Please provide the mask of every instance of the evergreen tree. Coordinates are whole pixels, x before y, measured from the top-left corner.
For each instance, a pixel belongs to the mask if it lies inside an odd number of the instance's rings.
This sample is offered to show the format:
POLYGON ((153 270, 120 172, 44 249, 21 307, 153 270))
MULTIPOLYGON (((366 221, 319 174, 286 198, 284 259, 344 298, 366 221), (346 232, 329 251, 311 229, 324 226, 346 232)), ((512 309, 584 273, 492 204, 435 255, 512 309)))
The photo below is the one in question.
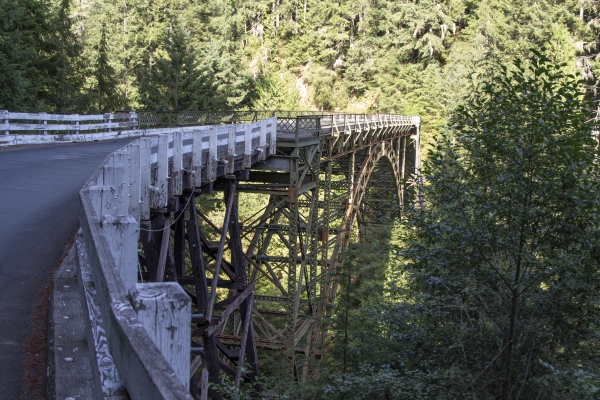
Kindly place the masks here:
POLYGON ((44 79, 45 74, 43 50, 45 46, 43 38, 47 36, 50 30, 47 21, 49 11, 44 2, 33 0, 1 0, 0 5, 0 85, 2 89, 0 93, 0 109, 7 109, 11 111, 40 111, 46 109, 43 99, 43 94, 46 83, 44 79))
POLYGON ((108 50, 106 35, 106 26, 104 23, 102 27, 100 45, 98 51, 98 55, 95 73, 97 83, 96 92, 97 98, 96 103, 98 112, 112 112, 120 109, 123 105, 122 97, 118 91, 118 83, 115 70, 110 64, 108 50))
POLYGON ((600 215, 597 202, 600 186, 596 157, 596 143, 586 122, 589 108, 573 76, 565 75, 560 65, 553 64, 545 55, 536 52, 528 65, 517 60, 512 72, 506 68, 478 91, 470 103, 458 110, 449 139, 441 141, 430 157, 426 171, 427 183, 422 192, 427 206, 415 208, 407 223, 408 247, 405 251, 411 288, 422 303, 428 304, 433 319, 421 321, 449 335, 439 343, 429 342, 435 351, 427 356, 441 368, 459 367, 466 379, 464 388, 496 398, 569 398, 571 392, 586 394, 592 388, 577 382, 577 372, 598 374, 594 353, 598 337, 596 327, 599 280, 598 265, 600 215), (548 384, 556 378, 559 384, 548 384))

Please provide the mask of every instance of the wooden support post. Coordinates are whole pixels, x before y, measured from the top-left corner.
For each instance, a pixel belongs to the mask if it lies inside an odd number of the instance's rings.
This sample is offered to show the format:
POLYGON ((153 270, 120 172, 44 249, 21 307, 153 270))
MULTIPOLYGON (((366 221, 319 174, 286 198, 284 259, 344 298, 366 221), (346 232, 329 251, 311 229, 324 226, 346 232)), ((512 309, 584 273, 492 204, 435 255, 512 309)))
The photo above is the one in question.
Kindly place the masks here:
POLYGON ((114 159, 112 171, 113 175, 112 178, 112 182, 115 188, 115 202, 116 210, 111 215, 121 216, 128 215, 129 197, 129 187, 127 184, 127 176, 126 165, 127 161, 125 152, 123 150, 119 150, 112 154, 114 159))
POLYGON ((167 257, 169 249, 170 242, 169 241, 170 233, 171 217, 171 213, 167 213, 164 219, 164 225, 161 232, 161 245, 159 255, 159 260, 157 272, 156 282, 163 282, 166 268, 167 257))
POLYGON ((276 117, 272 117, 270 121, 271 126, 270 135, 270 154, 273 155, 276 153, 276 148, 277 128, 277 119, 276 117))
MULTIPOLYGON (((46 120, 47 113, 43 112, 39 112, 40 118, 38 121, 38 123, 43 125, 47 125, 47 118, 46 120)), ((42 133, 45 135, 47 135, 47 130, 43 130, 42 133)))
POLYGON ((138 127, 138 119, 137 121, 138 116, 136 112, 129 112, 129 119, 130 125, 131 123, 130 129, 134 129, 138 127))
MULTIPOLYGON (((178 211, 175 216, 176 221, 174 228, 174 250, 175 272, 176 278, 183 278, 185 271, 185 261, 186 257, 185 240, 185 223, 184 214, 189 211, 185 209, 186 201, 185 196, 182 196, 174 200, 179 202, 178 211)), ((194 213, 194 218, 196 217, 194 213)))
POLYGON ((7 110, 0 110, 0 119, 4 125, 4 133, 5 135, 9 135, 10 133, 10 126, 9 122, 8 115, 9 114, 7 110))
MULTIPOLYGON (((104 123, 111 124, 114 116, 112 113, 105 113, 103 117, 104 121, 104 123)), ((109 125, 107 129, 108 132, 112 131, 112 127, 109 125)))
POLYGON ((212 317, 213 308, 217 293, 216 288, 217 290, 218 277, 223 257, 225 242, 234 201, 235 199, 235 184, 232 184, 231 190, 229 191, 227 200, 226 201, 226 210, 224 222, 218 249, 218 251, 214 268, 214 274, 211 287, 211 292, 208 298, 206 313, 206 320, 210 322, 212 317))
MULTIPOLYGON (((209 335, 205 333, 203 336, 203 341, 207 366, 208 368, 207 381, 217 385, 220 384, 220 363, 216 344, 217 340, 216 335, 209 335)), ((203 393, 209 393, 212 400, 221 400, 222 397, 218 391, 214 389, 206 390, 208 389, 203 381, 203 386, 204 388, 203 393)), ((205 378, 203 372, 203 380, 205 378)))
POLYGON ((215 181, 217 177, 217 131, 215 127, 211 127, 209 131, 209 153, 207 169, 207 175, 210 182, 215 181))
POLYGON ((243 332, 242 336, 239 356, 238 365, 234 382, 237 388, 239 388, 241 379, 242 369, 244 365, 245 354, 248 336, 250 332, 252 317, 253 294, 251 294, 246 301, 246 307, 244 314, 242 318, 243 324, 243 332))
POLYGON ((140 218, 140 220, 150 220, 150 197, 151 175, 151 139, 147 137, 139 139, 140 152, 139 163, 140 178, 139 185, 140 218))
POLYGON ((120 216, 104 215, 101 219, 101 224, 103 233, 110 247, 111 253, 114 257, 118 275, 119 275, 124 285, 125 289, 131 293, 135 290, 135 286, 137 282, 138 268, 138 244, 139 230, 137 221, 131 216, 120 216))
POLYGON ((180 196, 183 192, 183 149, 182 132, 173 132, 173 144, 172 151, 173 149, 172 168, 169 183, 170 193, 170 197, 180 196))
POLYGON ((73 125, 75 125, 74 132, 75 130, 75 134, 78 134, 79 132, 80 125, 79 114, 73 114, 74 118, 75 116, 75 122, 74 120, 73 125))
POLYGON ((236 126, 231 124, 228 128, 228 144, 227 157, 226 174, 233 174, 235 171, 235 158, 238 156, 235 154, 236 140, 236 126))
POLYGON ((192 151, 191 172, 192 170, 191 178, 189 183, 189 187, 192 188, 201 186, 202 164, 202 151, 203 147, 202 142, 202 132, 198 130, 194 130, 192 136, 192 151))
POLYGON ((92 185, 87 189, 90 194, 90 201, 97 215, 102 215, 106 203, 108 202, 112 203, 114 196, 115 188, 111 186, 97 185, 92 185))
MULTIPOLYGON (((195 285, 195 292, 197 300, 198 313, 205 314, 208 297, 208 290, 206 276, 205 260, 202 251, 202 244, 196 213, 195 199, 193 196, 189 204, 189 210, 191 217, 186 223, 187 236, 189 248, 190 258, 192 266, 195 285)), ((191 195, 194 196, 193 192, 191 195)))
POLYGON ((259 157, 258 156, 259 161, 264 161, 266 158, 266 141, 267 121, 265 120, 261 120, 260 126, 259 145, 260 152, 259 157))
POLYGON ((208 382, 209 374, 207 369, 203 367, 201 378, 201 395, 200 399, 203 400, 207 400, 208 396, 208 382))
POLYGON ((191 316, 191 300, 178 283, 150 283, 137 285, 137 291, 132 297, 132 303, 139 319, 151 338, 171 367, 182 384, 189 390, 190 362, 191 346, 190 342, 191 330, 190 320, 191 316))
MULTIPOLYGON (((141 183, 140 154, 141 149, 140 146, 139 141, 137 141, 127 146, 127 151, 126 155, 127 167, 128 172, 127 177, 127 184, 129 187, 129 192, 128 213, 139 221, 141 214, 140 199, 141 183)), ((144 169, 150 170, 150 163, 144 166, 144 169)))
POLYGON ((119 200, 117 192, 117 188, 114 184, 115 175, 118 175, 118 169, 116 172, 114 167, 115 159, 115 153, 109 157, 103 168, 103 174, 105 178, 105 186, 111 187, 110 193, 106 193, 107 195, 103 196, 101 200, 101 210, 99 214, 100 216, 105 215, 118 215, 118 210, 119 200))
POLYGON ((169 178, 168 173, 168 150, 169 140, 168 135, 164 134, 158 136, 157 167, 156 173, 152 189, 152 199, 151 208, 163 208, 167 206, 168 202, 168 182, 169 178))
POLYGON ((244 153, 243 168, 247 169, 251 168, 252 164, 252 124, 244 124, 244 153))

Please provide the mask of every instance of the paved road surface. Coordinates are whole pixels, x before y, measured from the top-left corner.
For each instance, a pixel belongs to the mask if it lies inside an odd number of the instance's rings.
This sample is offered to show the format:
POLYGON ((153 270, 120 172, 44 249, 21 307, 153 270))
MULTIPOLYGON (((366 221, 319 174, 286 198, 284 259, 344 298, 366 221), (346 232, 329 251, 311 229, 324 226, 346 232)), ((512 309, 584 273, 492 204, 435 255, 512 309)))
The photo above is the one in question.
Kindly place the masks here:
POLYGON ((0 398, 6 400, 24 400, 25 370, 27 355, 25 344, 30 336, 32 311, 41 298, 40 288, 46 285, 66 246, 73 237, 79 225, 78 217, 79 207, 78 191, 108 154, 130 142, 132 138, 106 142, 82 143, 0 149, 0 398))

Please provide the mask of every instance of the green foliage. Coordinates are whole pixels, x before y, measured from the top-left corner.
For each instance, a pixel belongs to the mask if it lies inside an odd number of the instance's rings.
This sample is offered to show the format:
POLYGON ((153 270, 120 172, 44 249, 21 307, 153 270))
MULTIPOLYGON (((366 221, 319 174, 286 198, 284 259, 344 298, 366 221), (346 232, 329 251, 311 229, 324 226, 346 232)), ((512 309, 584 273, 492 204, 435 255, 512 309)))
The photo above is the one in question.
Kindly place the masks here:
POLYGON ((0 5, 0 85, 2 89, 0 93, 0 109, 35 111, 41 111, 45 109, 42 94, 46 86, 44 56, 40 50, 44 48, 43 38, 47 36, 50 29, 45 18, 48 12, 47 3, 35 0, 1 0, 0 5))
POLYGON ((300 96, 295 86, 295 80, 291 74, 281 73, 273 73, 269 75, 259 77, 256 83, 256 94, 257 98, 253 103, 252 108, 258 110, 296 110, 300 108, 300 96))
POLYGON ((540 358, 562 370, 582 370, 582 374, 597 373, 596 359, 599 275, 598 271, 599 179, 595 158, 596 143, 586 122, 589 109, 576 80, 542 53, 535 51, 527 66, 517 59, 511 72, 505 67, 478 90, 468 104, 458 109, 449 134, 440 140, 425 170, 427 184, 423 189, 424 207, 415 207, 406 226, 407 246, 402 254, 406 261, 411 296, 430 310, 435 320, 425 317, 420 323, 442 332, 446 339, 427 343, 438 352, 428 356, 439 371, 459 367, 469 388, 488 397, 516 397, 569 398, 572 387, 565 392, 558 381, 541 380, 546 373, 535 361, 540 358))

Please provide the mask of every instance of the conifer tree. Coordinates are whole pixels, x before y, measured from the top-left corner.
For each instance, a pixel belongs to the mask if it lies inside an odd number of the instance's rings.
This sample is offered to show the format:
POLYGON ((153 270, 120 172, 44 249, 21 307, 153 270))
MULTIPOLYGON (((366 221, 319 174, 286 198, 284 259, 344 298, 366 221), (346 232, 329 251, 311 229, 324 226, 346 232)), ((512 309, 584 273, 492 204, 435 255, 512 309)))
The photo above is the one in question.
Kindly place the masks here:
POLYGON ((101 30, 101 38, 98 50, 98 56, 96 64, 95 76, 97 81, 96 92, 97 99, 96 104, 98 112, 112 112, 120 109, 123 105, 122 97, 118 91, 118 83, 116 77, 116 73, 109 61, 109 57, 106 33, 106 25, 103 23, 101 30))

